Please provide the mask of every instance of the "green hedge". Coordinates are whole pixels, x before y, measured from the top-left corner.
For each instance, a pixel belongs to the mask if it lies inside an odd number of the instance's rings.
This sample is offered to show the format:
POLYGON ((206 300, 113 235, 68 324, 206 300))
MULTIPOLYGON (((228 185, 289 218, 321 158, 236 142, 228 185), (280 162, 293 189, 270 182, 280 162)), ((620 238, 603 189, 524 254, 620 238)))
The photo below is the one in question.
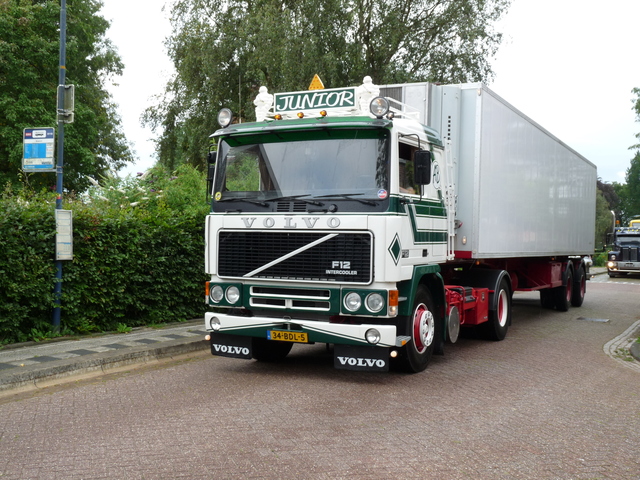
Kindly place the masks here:
MULTIPOLYGON (((65 198, 64 207, 73 211, 73 261, 63 261, 63 270, 61 322, 62 333, 69 334, 116 330, 123 325, 136 326, 186 320, 203 316, 204 309, 204 222, 208 207, 205 198, 205 180, 198 171, 183 166, 180 171, 172 175, 157 169, 143 177, 124 180, 104 179, 86 195, 79 198, 65 198)), ((55 199, 51 194, 26 195, 6 191, 0 200, 0 234, 3 244, 0 260, 0 344, 47 336, 50 331, 54 304, 53 291, 55 284, 55 223, 54 219, 55 199)))

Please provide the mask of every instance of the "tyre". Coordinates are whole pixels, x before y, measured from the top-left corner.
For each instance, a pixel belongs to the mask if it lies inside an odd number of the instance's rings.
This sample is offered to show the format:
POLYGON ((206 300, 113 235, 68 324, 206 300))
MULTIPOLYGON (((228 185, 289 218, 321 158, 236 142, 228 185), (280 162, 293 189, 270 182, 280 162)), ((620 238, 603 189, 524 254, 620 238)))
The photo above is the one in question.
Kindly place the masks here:
POLYGON ((541 306, 546 309, 553 309, 555 305, 555 301, 554 290, 548 288, 546 289, 540 290, 540 298, 541 306))
POLYGON ((435 304, 429 291, 423 284, 417 288, 412 314, 404 319, 403 334, 411 337, 410 341, 403 347, 402 354, 399 358, 398 365, 403 372, 417 373, 425 370, 434 352, 437 343, 441 338, 441 323, 435 308, 435 304))
POLYGON ((583 303, 586 292, 586 276, 585 271, 582 265, 578 269, 576 273, 575 278, 572 284, 571 305, 575 307, 580 307, 583 303))
POLYGON ((563 312, 567 312, 571 304, 573 284, 573 272, 569 266, 566 271, 566 281, 565 285, 560 286, 553 289, 555 293, 555 305, 557 310, 563 312))
POLYGON ((503 340, 507 333, 508 328, 511 322, 511 296, 509 286, 506 279, 502 279, 499 284, 499 289, 495 292, 496 306, 495 310, 489 310, 489 321, 481 325, 486 337, 491 340, 498 341, 503 340))
POLYGON ((269 362, 275 362, 283 359, 288 355, 292 348, 293 344, 292 342, 285 342, 269 340, 265 338, 254 338, 252 348, 252 357, 258 361, 269 362))

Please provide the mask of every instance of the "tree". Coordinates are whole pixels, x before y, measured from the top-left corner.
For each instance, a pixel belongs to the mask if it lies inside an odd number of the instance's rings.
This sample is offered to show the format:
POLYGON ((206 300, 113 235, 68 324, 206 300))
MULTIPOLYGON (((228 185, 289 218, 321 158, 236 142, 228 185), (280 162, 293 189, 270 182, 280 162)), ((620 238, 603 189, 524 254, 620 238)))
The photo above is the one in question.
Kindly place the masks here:
MULTIPOLYGON (((621 212, 620 219, 622 225, 628 225, 629 220, 633 217, 640 214, 640 144, 630 146, 630 150, 635 150, 635 154, 630 163, 630 167, 626 170, 625 184, 618 188, 618 192, 620 199, 621 212)), ((636 115, 636 121, 640 121, 640 88, 634 88, 631 92, 637 97, 632 100, 633 107, 632 108, 636 115)), ((640 141, 640 132, 636 136, 640 141)))
MULTIPOLYGON (((31 127, 56 126, 56 96, 59 66, 59 30, 60 8, 59 1, 45 0, 0 0, 0 183, 17 183, 21 177, 23 128, 31 127)), ((67 84, 75 84, 75 123, 65 126, 65 150, 64 189, 82 191, 88 187, 87 175, 97 177, 120 168, 132 160, 132 154, 121 128, 120 119, 110 95, 102 86, 107 79, 122 72, 123 64, 105 34, 110 23, 97 14, 103 3, 98 0, 67 0, 67 84)), ((55 185, 55 174, 38 173, 28 177, 27 182, 34 188, 55 185)))
POLYGON ((629 167, 626 172, 626 183, 624 191, 623 200, 624 224, 628 224, 628 221, 633 217, 640 214, 640 150, 637 150, 635 155, 631 162, 629 167))
POLYGON ((171 9, 173 31, 167 45, 177 73, 155 106, 147 110, 144 121, 152 127, 163 130, 158 141, 159 163, 169 166, 186 162, 196 166, 204 163, 209 135, 217 129, 216 114, 223 106, 229 107, 241 118, 251 119, 253 114, 252 100, 262 84, 272 91, 305 90, 317 72, 328 88, 360 84, 365 75, 370 75, 377 84, 416 81, 450 82, 487 81, 492 77, 490 61, 501 42, 501 36, 492 26, 506 10, 511 0, 291 0, 176 0, 171 9))
POLYGON ((597 184, 596 208, 595 245, 597 250, 600 246, 604 246, 607 242, 607 234, 612 232, 613 224, 613 217, 612 212, 614 212, 616 219, 620 219, 622 214, 620 198, 618 194, 620 184, 616 182, 612 184, 602 182, 598 177, 597 184))

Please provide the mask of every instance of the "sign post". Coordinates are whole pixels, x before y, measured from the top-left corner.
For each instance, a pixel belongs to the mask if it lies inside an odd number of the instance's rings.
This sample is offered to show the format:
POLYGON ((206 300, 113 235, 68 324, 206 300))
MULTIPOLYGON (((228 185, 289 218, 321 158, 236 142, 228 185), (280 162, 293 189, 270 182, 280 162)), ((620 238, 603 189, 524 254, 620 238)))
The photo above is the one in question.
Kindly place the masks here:
MULTIPOLYGON (((64 132, 65 118, 61 114, 65 112, 65 100, 66 88, 58 88, 57 108, 58 118, 58 147, 57 166, 56 170, 57 174, 56 190, 57 194, 56 203, 56 220, 58 217, 57 211, 62 210, 62 206, 64 153, 64 132)), ((65 86, 66 77, 66 0, 61 0, 60 21, 59 79, 58 86, 65 86)), ((56 281, 54 289, 54 305, 52 322, 54 331, 59 332, 60 328, 61 312, 62 280, 63 266, 61 258, 56 258, 56 281)))

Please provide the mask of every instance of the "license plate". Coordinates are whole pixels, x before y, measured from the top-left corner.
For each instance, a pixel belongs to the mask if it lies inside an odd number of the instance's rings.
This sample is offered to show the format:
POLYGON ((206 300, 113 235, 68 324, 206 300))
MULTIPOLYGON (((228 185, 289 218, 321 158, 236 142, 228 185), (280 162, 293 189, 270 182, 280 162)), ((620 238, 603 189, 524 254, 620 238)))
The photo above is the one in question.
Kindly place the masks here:
POLYGON ((291 342, 304 343, 308 343, 308 334, 304 332, 282 331, 273 330, 267 332, 267 337, 269 340, 273 340, 291 342))

